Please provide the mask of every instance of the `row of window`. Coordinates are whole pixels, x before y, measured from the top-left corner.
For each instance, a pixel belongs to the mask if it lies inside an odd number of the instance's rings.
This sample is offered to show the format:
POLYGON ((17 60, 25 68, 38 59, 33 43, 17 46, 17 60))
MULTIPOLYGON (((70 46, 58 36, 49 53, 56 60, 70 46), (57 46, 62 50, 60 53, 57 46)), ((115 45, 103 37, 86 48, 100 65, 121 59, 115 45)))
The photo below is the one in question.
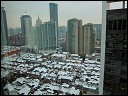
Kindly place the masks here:
POLYGON ((107 30, 127 30, 127 21, 125 20, 119 19, 117 20, 108 20, 107 23, 107 30))
MULTIPOLYGON (((110 39, 115 40, 121 37, 120 36, 119 34, 107 34, 106 37, 107 40, 112 40, 110 39)), ((124 34, 123 36, 123 40, 127 40, 127 34, 124 34)), ((121 35, 122 35, 122 34, 121 33, 121 35)))

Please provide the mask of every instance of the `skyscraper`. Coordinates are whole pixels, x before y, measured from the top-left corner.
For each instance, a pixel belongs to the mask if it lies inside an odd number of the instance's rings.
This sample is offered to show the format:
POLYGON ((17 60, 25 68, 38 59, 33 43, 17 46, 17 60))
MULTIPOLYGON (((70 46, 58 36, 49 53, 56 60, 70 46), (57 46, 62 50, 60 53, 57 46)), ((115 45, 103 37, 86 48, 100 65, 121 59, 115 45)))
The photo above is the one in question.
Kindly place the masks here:
POLYGON ((58 4, 54 3, 49 3, 50 15, 50 21, 56 21, 56 25, 57 33, 57 38, 56 36, 57 40, 57 47, 58 45, 58 4))
POLYGON ((90 55, 95 52, 95 30, 93 28, 93 24, 89 23, 83 26, 84 36, 84 54, 87 55, 87 54, 90 55))
POLYGON ((78 20, 78 54, 80 55, 84 55, 84 33, 82 27, 82 20, 78 20))
POLYGON ((49 42, 48 35, 48 22, 44 22, 42 25, 41 29, 42 31, 42 45, 43 43, 42 47, 43 45, 43 50, 48 50, 48 40, 49 42))
POLYGON ((56 22, 57 21, 47 21, 49 22, 44 22, 43 26, 42 24, 42 30, 41 28, 42 32, 42 38, 43 44, 42 42, 44 50, 55 50, 57 45, 57 37, 56 39, 57 35, 56 22))
POLYGON ((101 54, 101 67, 100 72, 101 70, 100 81, 100 87, 99 91, 100 95, 104 94, 105 95, 127 95, 127 8, 124 8, 124 6, 125 4, 123 0, 123 9, 110 9, 110 3, 116 2, 120 2, 118 1, 103 1, 102 3, 103 8, 102 19, 102 29, 101 54))
POLYGON ((1 7, 1 45, 3 46, 8 45, 8 30, 7 25, 6 12, 4 9, 4 7, 1 7))
POLYGON ((73 19, 69 19, 68 21, 68 25, 67 32, 68 30, 67 35, 67 40, 69 41, 66 41, 68 45, 66 45, 67 47, 67 51, 72 52, 70 53, 78 54, 78 19, 74 18, 73 19))
POLYGON ((36 38, 35 37, 36 41, 35 39, 36 43, 36 44, 39 50, 42 50, 43 49, 42 40, 42 32, 41 28, 42 22, 40 18, 39 17, 38 15, 38 19, 36 21, 36 30, 35 34, 36 38))
POLYGON ((34 32, 32 30, 32 17, 31 19, 30 15, 28 15, 25 11, 25 14, 20 17, 21 21, 21 24, 22 32, 25 36, 26 41, 26 45, 28 45, 28 47, 33 48, 34 45, 35 47, 35 43, 34 32))
POLYGON ((96 33, 95 32, 96 38, 97 41, 101 41, 101 33, 102 29, 100 28, 102 28, 102 24, 93 24, 93 27, 96 33))
POLYGON ((51 50, 55 50, 57 46, 57 40, 58 42, 57 36, 57 32, 56 21, 48 21, 48 30, 49 44, 49 49, 51 50))

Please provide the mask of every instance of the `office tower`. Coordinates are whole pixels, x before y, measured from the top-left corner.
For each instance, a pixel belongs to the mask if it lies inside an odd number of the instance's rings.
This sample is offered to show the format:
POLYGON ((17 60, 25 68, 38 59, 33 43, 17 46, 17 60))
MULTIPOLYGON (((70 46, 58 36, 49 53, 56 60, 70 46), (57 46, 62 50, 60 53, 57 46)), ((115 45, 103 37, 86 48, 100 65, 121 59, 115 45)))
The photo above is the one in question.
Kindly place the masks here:
POLYGON ((59 29, 58 34, 58 39, 66 38, 66 33, 67 29, 66 26, 59 26, 58 31, 59 29))
POLYGON ((102 29, 101 54, 101 67, 100 72, 101 70, 100 81, 100 87, 99 91, 100 95, 104 94, 119 95, 127 95, 127 8, 124 7, 125 6, 125 2, 123 1, 123 8, 121 9, 111 9, 110 11, 110 3, 116 2, 120 2, 118 1, 103 1, 102 4, 102 10, 103 8, 102 15, 102 29))
POLYGON ((83 26, 84 36, 84 54, 86 55, 90 55, 95 52, 95 30, 93 28, 93 24, 89 23, 83 26))
POLYGON ((57 37, 56 39, 57 35, 56 22, 54 21, 47 21, 49 22, 45 22, 42 26, 42 32, 43 30, 42 36, 43 40, 42 38, 43 44, 44 51, 45 50, 55 50, 57 45, 57 37))
POLYGON ((41 28, 42 22, 40 18, 39 17, 38 15, 38 19, 36 21, 36 30, 35 34, 36 38, 35 37, 36 41, 35 39, 37 47, 40 51, 42 48, 42 32, 41 28))
POLYGON ((56 39, 57 35, 57 28, 56 30, 57 26, 56 28, 56 22, 54 21, 48 21, 48 33, 49 43, 48 41, 49 45, 49 50, 55 50, 57 46, 57 37, 56 39))
POLYGON ((82 20, 78 20, 78 54, 80 55, 84 55, 84 34, 82 28, 82 20))
POLYGON ((8 30, 7 25, 6 12, 4 8, 5 7, 1 7, 1 45, 3 46, 8 45, 8 30))
POLYGON ((31 19, 30 15, 28 15, 25 11, 25 14, 20 17, 21 21, 21 24, 22 32, 25 36, 26 42, 25 41, 26 45, 28 45, 29 48, 33 48, 34 45, 35 47, 35 43, 34 32, 32 30, 32 17, 31 19))
POLYGON ((100 28, 102 28, 102 24, 93 24, 93 27, 96 33, 95 32, 96 38, 97 41, 101 41, 101 33, 102 29, 100 28))
POLYGON ((42 44, 43 50, 48 50, 48 23, 46 22, 45 21, 42 25, 41 29, 42 31, 42 43, 43 45, 42 44))
POLYGON ((68 45, 68 50, 66 50, 72 53, 77 54, 78 54, 78 19, 74 18, 73 19, 69 19, 68 22, 68 31, 67 29, 68 33, 67 32, 68 36, 67 38, 69 39, 67 39, 68 41, 67 40, 68 44, 67 47, 68 45))
POLYGON ((57 48, 58 46, 58 4, 54 3, 49 3, 50 15, 50 21, 56 21, 56 25, 57 33, 57 38, 56 36, 57 40, 57 48))

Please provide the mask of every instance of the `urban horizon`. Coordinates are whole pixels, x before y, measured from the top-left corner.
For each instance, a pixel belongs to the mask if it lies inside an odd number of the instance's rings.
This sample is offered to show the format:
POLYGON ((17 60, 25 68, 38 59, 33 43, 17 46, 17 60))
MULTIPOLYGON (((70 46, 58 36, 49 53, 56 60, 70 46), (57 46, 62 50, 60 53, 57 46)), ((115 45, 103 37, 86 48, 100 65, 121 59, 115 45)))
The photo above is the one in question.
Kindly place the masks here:
MULTIPOLYGON (((86 1, 88 2, 76 2, 80 5, 79 6, 84 6, 82 7, 80 8, 75 6, 78 6, 75 2, 72 2, 72 1, 68 3, 63 1, 55 1, 54 3, 58 4, 58 25, 61 26, 67 26, 67 21, 70 19, 74 18, 81 19, 84 25, 85 24, 90 23, 97 24, 101 24, 101 1, 93 3, 92 2, 86 1), (88 5, 88 9, 89 8, 88 4, 90 4, 92 3, 93 7, 91 9, 90 7, 90 11, 85 10, 87 7, 88 5), (94 16, 95 12, 93 9, 99 10, 97 16, 94 16), (70 5, 68 4, 72 4, 76 7, 69 7, 70 5), (86 7, 83 7, 85 6, 86 4, 86 7), (69 8, 70 10, 67 9, 69 8), (87 13, 89 14, 84 14, 87 13), (97 6, 98 4, 98 8, 97 6), (74 9, 76 10, 73 10, 74 9), (84 10, 86 11, 83 11, 84 10), (81 14, 83 15, 80 15, 81 14)), ((22 7, 21 5, 23 4, 26 3, 22 1, 23 2, 3 1, 2 2, 2 7, 5 7, 6 12, 7 16, 7 20, 8 28, 12 28, 21 27, 20 20, 20 18, 25 12, 30 15, 31 18, 32 16, 32 26, 34 27, 36 23, 36 21, 38 17, 39 14, 39 16, 42 21, 42 23, 45 22, 50 21, 49 10, 48 4, 52 1, 42 1, 38 3, 42 3, 40 4, 38 4, 37 8, 34 2, 26 2, 27 5, 28 4, 30 5, 22 7), (19 8, 17 7, 16 9, 16 7, 19 3, 20 4, 19 8), (41 10, 45 12, 45 14, 44 15, 42 11, 41 13, 41 10), (15 12, 14 13, 14 14, 11 13, 15 12), (43 5, 42 7, 41 4, 43 5), (33 9, 34 8, 36 9, 33 9), (32 9, 34 10, 31 10, 32 9), (18 14, 15 14, 16 13, 18 14)))

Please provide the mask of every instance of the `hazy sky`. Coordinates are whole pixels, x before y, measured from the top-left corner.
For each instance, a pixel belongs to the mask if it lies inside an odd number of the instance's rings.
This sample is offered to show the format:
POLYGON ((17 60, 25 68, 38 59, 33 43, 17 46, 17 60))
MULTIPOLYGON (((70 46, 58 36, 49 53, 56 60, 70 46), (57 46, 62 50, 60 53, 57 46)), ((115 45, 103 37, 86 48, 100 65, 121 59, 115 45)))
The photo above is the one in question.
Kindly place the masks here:
POLYGON ((63 26, 61 25, 67 26, 67 20, 74 18, 81 19, 83 23, 84 24, 92 22, 93 23, 101 23, 102 17, 102 1, 1 1, 1 6, 5 7, 7 18, 7 20, 8 28, 12 27, 13 28, 17 27, 21 27, 20 19, 21 15, 23 15, 25 11, 32 17, 32 25, 34 26, 36 23, 36 21, 39 13, 39 16, 42 21, 42 22, 46 22, 50 20, 49 5, 50 2, 57 3, 58 5, 58 18, 59 26, 63 26))

